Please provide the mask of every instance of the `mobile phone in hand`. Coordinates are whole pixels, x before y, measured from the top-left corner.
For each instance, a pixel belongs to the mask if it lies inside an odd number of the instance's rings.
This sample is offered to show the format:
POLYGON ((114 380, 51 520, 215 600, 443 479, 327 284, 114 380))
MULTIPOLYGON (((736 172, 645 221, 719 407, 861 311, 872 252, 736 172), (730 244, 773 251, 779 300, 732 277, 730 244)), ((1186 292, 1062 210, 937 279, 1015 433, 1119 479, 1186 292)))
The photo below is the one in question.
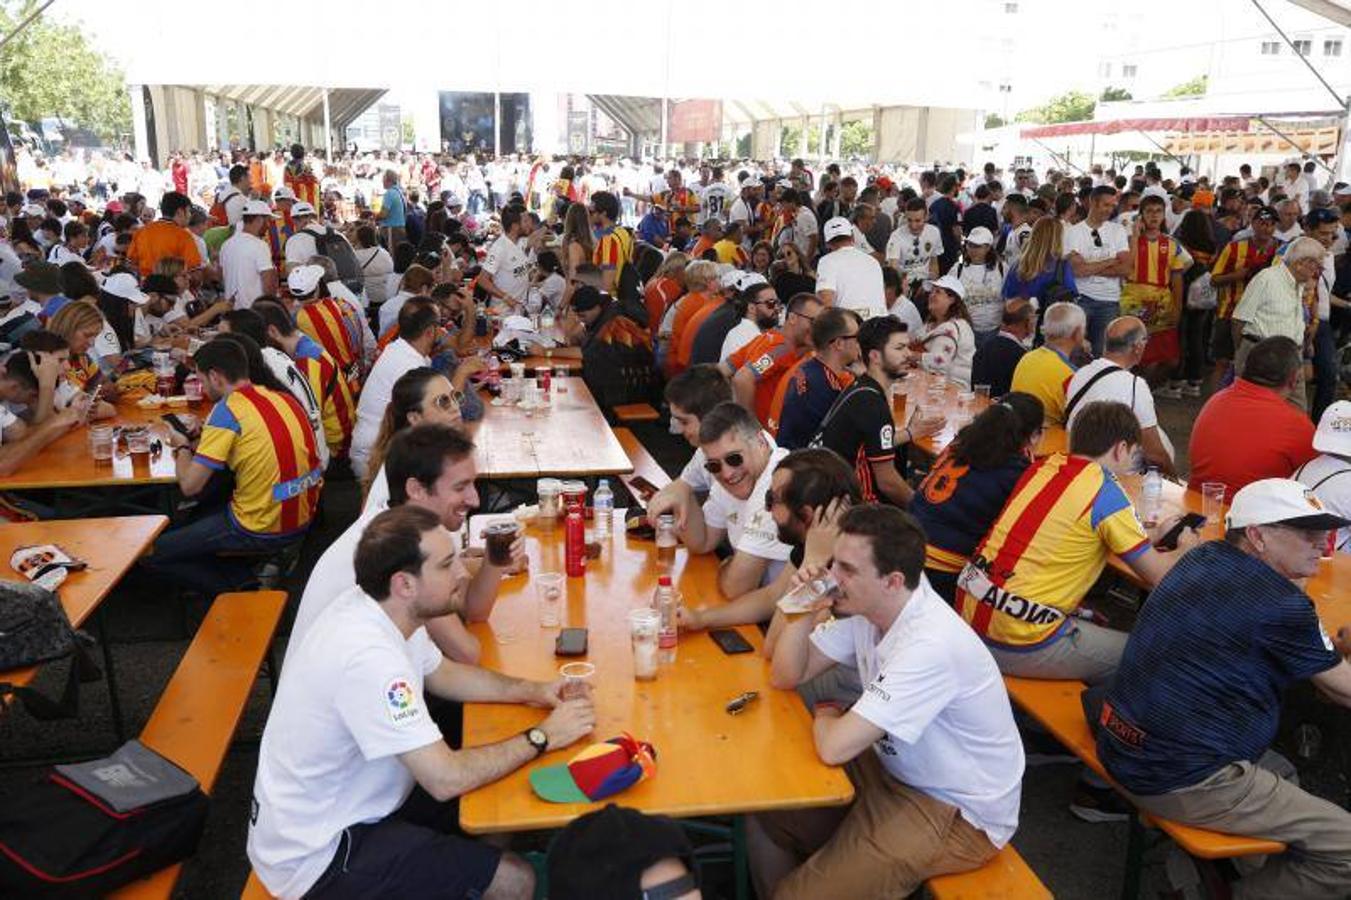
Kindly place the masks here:
POLYGON ((1205 524, 1207 520, 1205 516, 1197 513, 1187 513, 1154 544, 1156 549, 1166 551, 1172 551, 1177 549, 1179 539, 1184 528, 1198 529, 1205 524))

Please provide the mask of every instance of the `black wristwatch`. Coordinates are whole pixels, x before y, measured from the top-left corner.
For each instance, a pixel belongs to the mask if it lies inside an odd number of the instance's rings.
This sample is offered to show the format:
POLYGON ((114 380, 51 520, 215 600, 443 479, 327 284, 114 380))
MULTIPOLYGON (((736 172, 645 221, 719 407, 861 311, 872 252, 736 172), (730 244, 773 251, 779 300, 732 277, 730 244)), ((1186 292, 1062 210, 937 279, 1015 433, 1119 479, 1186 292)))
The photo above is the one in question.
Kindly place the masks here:
POLYGON ((537 757, 548 750, 548 738, 545 732, 541 728, 533 727, 523 733, 527 741, 536 752, 537 757))

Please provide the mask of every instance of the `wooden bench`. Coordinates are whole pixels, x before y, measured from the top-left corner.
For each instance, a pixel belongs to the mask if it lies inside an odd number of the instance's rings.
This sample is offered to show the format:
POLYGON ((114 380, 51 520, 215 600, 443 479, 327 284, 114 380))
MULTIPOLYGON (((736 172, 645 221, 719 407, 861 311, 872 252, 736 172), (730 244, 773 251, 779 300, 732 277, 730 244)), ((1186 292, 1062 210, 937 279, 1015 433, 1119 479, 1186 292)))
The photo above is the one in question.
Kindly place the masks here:
MULTIPOLYGON (((1010 696, 1015 703, 1045 728, 1094 772, 1120 793, 1121 788, 1107 773, 1097 754, 1095 738, 1084 715, 1080 699, 1084 684, 1071 680, 1039 680, 1005 676, 1004 680, 1010 696)), ((1139 857, 1143 849, 1138 832, 1140 824, 1156 827, 1192 856, 1210 860, 1283 853, 1286 845, 1277 841, 1211 831, 1156 817, 1139 810, 1133 824, 1126 871, 1127 885, 1138 887, 1139 857)), ((1122 896, 1134 896, 1136 891, 1128 886, 1122 896)))
POLYGON ((613 409, 616 419, 621 422, 638 422, 659 421, 660 413, 648 403, 635 403, 617 405, 613 409))
MULTIPOLYGON (((203 791, 210 795, 287 601, 287 595, 279 590, 223 594, 217 597, 156 706, 139 740, 180 766, 199 781, 203 791)), ((111 896, 115 898, 145 900, 170 897, 183 867, 180 863, 124 887, 111 896)))
POLYGON ((641 476, 660 490, 671 482, 671 478, 643 446, 630 429, 622 427, 613 428, 613 433, 633 465, 633 473, 618 476, 633 496, 636 503, 645 507, 645 503, 638 491, 632 487, 631 482, 635 476, 641 476))
POLYGON ((994 858, 980 868, 962 873, 945 875, 930 879, 926 885, 929 896, 936 900, 1049 900, 1053 896, 1012 846, 1008 843, 994 858))

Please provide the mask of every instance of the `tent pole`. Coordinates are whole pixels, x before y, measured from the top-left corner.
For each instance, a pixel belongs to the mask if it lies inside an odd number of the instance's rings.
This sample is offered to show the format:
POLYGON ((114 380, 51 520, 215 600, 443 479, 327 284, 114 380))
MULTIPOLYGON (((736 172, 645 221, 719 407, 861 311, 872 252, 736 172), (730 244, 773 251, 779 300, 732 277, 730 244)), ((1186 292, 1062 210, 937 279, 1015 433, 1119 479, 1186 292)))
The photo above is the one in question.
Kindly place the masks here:
POLYGON ((1184 161, 1169 151, 1155 140, 1145 131, 1137 129, 1138 133, 1156 147, 1163 153, 1170 158, 1182 165, 1187 165, 1184 161))
MULTIPOLYGON (((1305 152, 1296 141, 1282 132, 1261 116, 1256 116, 1254 118, 1303 155, 1305 152)), ((1328 166, 1314 154, 1309 154, 1311 160, 1335 177, 1337 173, 1334 169, 1328 166)))
POLYGON ((331 119, 330 108, 329 91, 326 86, 323 90, 323 104, 326 162, 331 166, 333 160, 331 119))
POLYGON ((1030 138, 1036 143, 1057 159, 1063 159, 1068 166, 1077 170, 1082 174, 1087 174, 1080 168, 1073 163, 1068 156, 1064 156, 1058 153, 1040 140, 1036 138, 1030 138))
POLYGON ((1346 101, 1321 74, 1303 54, 1299 53, 1294 44, 1288 36, 1268 13, 1258 0, 1252 0, 1253 4, 1262 15, 1292 50, 1296 56, 1331 94, 1340 108, 1347 109, 1346 101))

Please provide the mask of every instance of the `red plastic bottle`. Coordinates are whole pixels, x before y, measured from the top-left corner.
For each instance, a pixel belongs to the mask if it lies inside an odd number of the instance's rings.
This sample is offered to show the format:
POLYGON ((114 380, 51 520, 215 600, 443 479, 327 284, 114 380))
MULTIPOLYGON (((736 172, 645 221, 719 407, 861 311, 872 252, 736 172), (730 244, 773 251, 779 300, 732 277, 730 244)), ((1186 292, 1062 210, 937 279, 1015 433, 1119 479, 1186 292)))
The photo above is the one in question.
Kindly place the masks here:
POLYGON ((580 508, 569 505, 565 522, 565 568, 567 577, 583 577, 585 572, 585 535, 584 524, 580 508))

